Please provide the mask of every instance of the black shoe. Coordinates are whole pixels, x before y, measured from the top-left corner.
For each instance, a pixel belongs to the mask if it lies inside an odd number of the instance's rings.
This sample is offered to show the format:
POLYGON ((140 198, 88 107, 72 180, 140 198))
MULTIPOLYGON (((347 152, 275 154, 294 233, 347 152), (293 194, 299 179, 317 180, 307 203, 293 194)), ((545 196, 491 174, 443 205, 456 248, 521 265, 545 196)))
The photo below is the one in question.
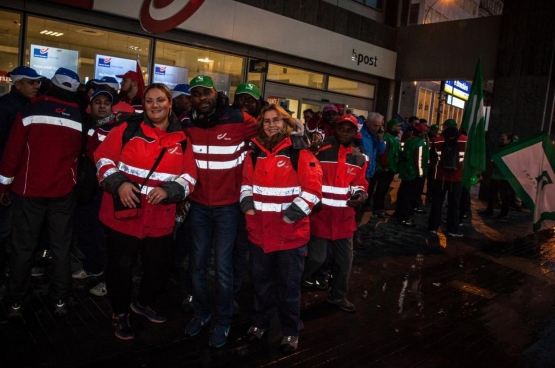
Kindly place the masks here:
POLYGON ((485 211, 479 211, 478 214, 482 216, 491 216, 493 215, 493 211, 483 210, 485 211))
POLYGON ((67 305, 63 300, 57 300, 59 301, 55 304, 54 315, 54 316, 60 318, 64 317, 68 314, 67 305))
POLYGON ((502 215, 500 214, 494 218, 496 221, 503 222, 507 222, 507 217, 506 215, 502 215))
POLYGON ((181 310, 182 308, 182 312, 186 313, 190 313, 194 312, 193 302, 193 298, 191 295, 187 295, 185 299, 183 300, 181 310))
POLYGON ((298 342, 299 338, 298 336, 285 336, 282 340, 281 345, 281 349, 282 353, 287 354, 289 354, 296 350, 298 346, 298 342))
POLYGON ((353 240, 353 247, 356 249, 365 249, 366 247, 366 246, 358 237, 354 237, 353 240))
POLYGON ((127 314, 112 315, 112 324, 114 328, 115 332, 115 336, 119 339, 124 340, 129 340, 134 339, 134 334, 133 330, 130 325, 129 317, 129 313, 127 314))
POLYGON ((254 326, 251 326, 247 332, 248 340, 250 342, 256 342, 262 340, 263 337, 266 336, 266 329, 262 329, 254 326))
POLYGON ((20 304, 16 303, 12 304, 14 305, 11 305, 10 311, 7 317, 10 322, 21 322, 23 321, 22 308, 20 304))
POLYGON ((378 220, 385 220, 384 214, 380 211, 377 211, 379 212, 373 213, 371 217, 378 220))
POLYGON ((329 287, 329 285, 327 281, 321 282, 317 280, 314 280, 309 278, 309 279, 306 280, 302 282, 302 286, 310 288, 315 288, 319 290, 327 290, 329 287))
POLYGON ((416 213, 418 213, 422 214, 426 213, 424 209, 423 210, 420 206, 413 209, 415 210, 412 210, 416 213))
POLYGON ((413 220, 409 219, 407 220, 400 220, 399 223, 404 226, 411 227, 417 226, 416 225, 413 220))
POLYGON ((354 304, 349 301, 345 298, 337 299, 331 299, 328 295, 327 302, 330 304, 332 304, 336 306, 342 310, 351 313, 356 311, 356 308, 354 304))

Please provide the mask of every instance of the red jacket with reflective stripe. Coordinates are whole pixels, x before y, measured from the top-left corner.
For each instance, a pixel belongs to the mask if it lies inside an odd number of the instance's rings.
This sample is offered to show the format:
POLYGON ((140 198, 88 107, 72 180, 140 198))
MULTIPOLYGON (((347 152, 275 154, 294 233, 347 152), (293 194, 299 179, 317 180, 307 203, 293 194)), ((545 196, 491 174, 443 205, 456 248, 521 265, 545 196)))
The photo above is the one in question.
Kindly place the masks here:
POLYGON ((435 164, 436 173, 435 174, 435 179, 447 182, 462 182, 462 170, 465 152, 466 148, 467 136, 462 134, 458 138, 459 164, 457 170, 453 171, 446 171, 441 168, 441 155, 444 143, 446 137, 442 134, 434 141, 432 145, 433 149, 437 152, 438 158, 435 164))
POLYGON ((72 190, 76 182, 77 159, 82 145, 82 134, 81 115, 77 105, 48 96, 43 96, 36 99, 21 112, 16 118, 0 164, 0 191, 5 192, 10 190, 23 197, 59 197, 69 194, 72 190))
POLYGON ((239 195, 243 164, 248 148, 248 141, 256 135, 256 120, 242 110, 226 107, 215 126, 205 127, 198 125, 188 116, 182 119, 184 129, 192 145, 194 157, 196 161, 198 172, 198 182, 194 191, 189 199, 206 206, 213 206, 230 205, 239 201, 239 195))
POLYGON ((122 135, 128 123, 123 123, 113 128, 95 152, 94 156, 98 172, 98 177, 100 182, 116 172, 120 172, 131 181, 141 185, 164 146, 167 150, 158 166, 144 185, 141 192, 141 204, 142 208, 138 209, 138 216, 130 219, 116 219, 114 215, 113 202, 113 195, 104 191, 100 213, 100 220, 107 226, 122 233, 140 238, 162 236, 172 233, 175 222, 175 215, 176 207, 175 203, 151 205, 147 202, 146 195, 154 188, 171 181, 177 182, 184 187, 186 195, 193 191, 197 177, 191 146, 188 143, 184 152, 180 143, 188 138, 182 130, 169 133, 158 129, 142 122, 140 126, 143 134, 131 138, 122 149, 122 135))
POLYGON ((310 216, 311 234, 323 238, 333 240, 352 237, 356 229, 355 212, 354 208, 347 206, 347 200, 356 193, 362 192, 367 193, 368 185, 365 175, 368 164, 366 156, 351 147, 345 147, 332 138, 319 151, 317 158, 321 164, 323 173, 322 188, 322 210, 310 216))
POLYGON ((245 215, 248 235, 249 240, 263 249, 265 253, 282 250, 294 249, 307 243, 310 237, 309 220, 308 216, 313 208, 321 199, 322 177, 322 171, 319 163, 312 153, 305 149, 300 150, 296 172, 292 164, 288 148, 292 146, 291 138, 287 137, 270 152, 260 145, 256 140, 252 141, 260 147, 262 153, 257 157, 255 167, 249 150, 243 170, 243 180, 241 190, 241 200, 253 198, 256 215, 245 215), (290 212, 293 207, 297 209, 297 213, 302 210, 301 218, 290 225, 283 220, 284 212, 290 212))

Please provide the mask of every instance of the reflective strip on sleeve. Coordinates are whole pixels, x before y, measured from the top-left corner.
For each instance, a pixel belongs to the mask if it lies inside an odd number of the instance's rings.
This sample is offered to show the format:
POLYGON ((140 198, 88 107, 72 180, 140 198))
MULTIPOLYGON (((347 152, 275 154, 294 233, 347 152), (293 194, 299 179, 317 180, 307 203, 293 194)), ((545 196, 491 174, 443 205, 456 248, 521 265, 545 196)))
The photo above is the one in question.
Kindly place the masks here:
POLYGON ((281 212, 286 210, 291 204, 292 203, 263 203, 258 201, 254 201, 255 208, 257 211, 272 212, 281 212))
POLYGON ((97 171, 98 171, 103 167, 107 165, 109 165, 116 166, 115 162, 109 159, 103 158, 102 158, 98 160, 96 164, 97 171))
POLYGON ((0 184, 5 185, 9 185, 13 182, 14 178, 15 177, 7 177, 0 175, 0 184))
POLYGON ((418 150, 418 170, 419 176, 423 176, 423 147, 419 147, 418 150))
POLYGON ((310 193, 303 191, 300 193, 300 197, 316 205, 320 200, 318 197, 310 193))
POLYGON ((107 135, 103 135, 99 134, 97 136, 98 140, 102 142, 103 141, 105 140, 106 136, 107 135))
POLYGON ((350 190, 350 193, 354 195, 356 193, 361 191, 365 192, 365 188, 362 186, 352 186, 350 190))
POLYGON ((253 195, 252 186, 247 185, 243 185, 242 187, 241 185, 240 198, 240 203, 244 198, 248 197, 252 197, 253 195))
MULTIPOLYGON (((123 172, 142 178, 146 178, 150 170, 134 167, 126 164, 122 162, 118 162, 118 169, 123 172)), ((150 179, 157 181, 171 181, 176 180, 179 176, 175 174, 164 173, 155 171, 151 174, 150 179)))
POLYGON ((106 179, 109 176, 119 171, 115 168, 110 168, 112 169, 108 169, 103 175, 102 180, 106 179))
POLYGON ((89 135, 87 136, 93 136, 93 135, 95 131, 94 129, 89 129, 87 134, 89 135))
POLYGON ((306 215, 309 215, 311 211, 310 208, 306 202, 300 197, 296 197, 293 201, 293 203, 297 205, 306 215))

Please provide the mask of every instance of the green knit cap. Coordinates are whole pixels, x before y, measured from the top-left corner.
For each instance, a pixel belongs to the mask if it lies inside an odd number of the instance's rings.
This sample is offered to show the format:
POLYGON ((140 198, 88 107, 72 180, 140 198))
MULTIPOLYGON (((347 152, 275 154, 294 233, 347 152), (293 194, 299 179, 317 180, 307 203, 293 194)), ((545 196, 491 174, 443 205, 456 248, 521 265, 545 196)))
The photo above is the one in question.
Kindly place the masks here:
POLYGON ((388 121, 386 125, 388 129, 398 124, 402 124, 401 123, 399 120, 395 119, 390 119, 392 120, 388 121))
POLYGON ((429 130, 433 130, 437 131, 439 130, 439 126, 438 124, 434 124, 430 126, 429 130))

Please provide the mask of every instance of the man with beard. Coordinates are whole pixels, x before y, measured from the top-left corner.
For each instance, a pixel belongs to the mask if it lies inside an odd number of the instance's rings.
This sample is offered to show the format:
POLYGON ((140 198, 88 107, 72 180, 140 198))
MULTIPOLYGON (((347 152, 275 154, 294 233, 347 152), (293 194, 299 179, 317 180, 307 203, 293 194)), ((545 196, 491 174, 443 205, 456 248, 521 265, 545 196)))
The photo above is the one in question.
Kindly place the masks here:
POLYGON ((143 92, 140 88, 139 78, 143 78, 143 76, 138 74, 136 71, 129 70, 125 74, 121 75, 116 75, 117 78, 122 78, 120 92, 120 100, 133 106, 139 106, 143 105, 142 96, 143 92))
POLYGON ((184 114, 189 113, 192 107, 189 88, 189 84, 177 84, 172 91, 172 109, 178 118, 179 117, 184 114))
POLYGON ((226 344, 233 308, 233 276, 232 255, 241 214, 239 206, 239 201, 243 164, 248 146, 246 142, 255 136, 255 119, 245 112, 228 106, 224 98, 215 90, 213 80, 208 76, 199 75, 191 80, 190 85, 191 98, 193 107, 190 113, 183 116, 182 121, 186 133, 192 145, 198 171, 198 180, 194 191, 189 197, 191 204, 187 217, 191 230, 193 242, 189 258, 189 267, 192 279, 193 293, 194 317, 186 326, 185 333, 190 336, 196 336, 213 317, 215 326, 209 341, 209 345, 218 348, 226 344), (211 247, 214 247, 216 284, 215 315, 211 316, 212 308, 210 301, 208 283, 208 270, 211 247))
POLYGON ((339 115, 337 106, 331 104, 325 106, 323 110, 323 114, 319 120, 314 120, 314 117, 319 115, 313 115, 311 120, 307 124, 307 131, 310 133, 317 133, 321 136, 321 140, 331 136, 333 127, 339 115))

